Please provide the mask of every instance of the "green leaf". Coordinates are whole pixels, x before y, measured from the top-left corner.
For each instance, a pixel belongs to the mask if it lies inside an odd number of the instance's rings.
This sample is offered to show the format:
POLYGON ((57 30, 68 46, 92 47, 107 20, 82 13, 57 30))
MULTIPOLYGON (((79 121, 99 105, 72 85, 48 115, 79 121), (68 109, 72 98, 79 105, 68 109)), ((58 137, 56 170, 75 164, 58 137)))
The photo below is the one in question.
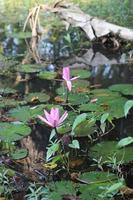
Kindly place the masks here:
POLYGON ((41 71, 37 76, 38 77, 41 79, 52 80, 56 78, 57 74, 57 72, 41 71))
POLYGON ((105 196, 110 193, 114 193, 113 192, 117 193, 124 185, 122 181, 119 182, 114 184, 109 187, 108 188, 106 192, 105 190, 105 196))
POLYGON ((30 73, 28 74, 33 73, 37 73, 41 71, 42 71, 42 66, 35 64, 22 64, 24 65, 20 65, 15 68, 16 71, 24 73, 30 73))
POLYGON ((59 150, 59 143, 56 143, 52 144, 49 148, 48 146, 47 150, 48 148, 46 156, 46 161, 50 161, 49 160, 51 157, 52 156, 59 150))
POLYGON ((129 137, 131 136, 124 138, 119 141, 117 146, 120 148, 124 147, 132 143, 133 143, 133 137, 129 137))
POLYGON ((30 93, 26 95, 25 96, 25 101, 32 103, 37 102, 35 101, 42 103, 43 102, 47 102, 50 98, 50 96, 44 93, 40 92, 33 92, 35 93, 30 93))
POLYGON ((124 113, 126 117, 129 111, 133 106, 133 100, 128 100, 125 104, 124 109, 124 113))
POLYGON ((12 88, 7 87, 5 88, 0 88, 0 94, 2 95, 6 95, 13 94, 17 92, 18 91, 12 88))
POLYGON ((22 159, 26 157, 28 153, 27 149, 21 149, 17 150, 14 152, 10 154, 11 158, 15 160, 22 159))
POLYGON ((8 112, 8 116, 12 117, 20 121, 25 122, 26 122, 37 117, 37 115, 42 115, 43 113, 43 111, 45 107, 45 105, 39 105, 34 107, 26 106, 20 107, 12 109, 8 112))
POLYGON ((109 113, 105 113, 101 116, 101 120, 100 121, 102 125, 108 118, 109 116, 109 113))
POLYGON ((77 126, 82 122, 86 120, 87 114, 85 113, 78 115, 75 120, 72 127, 72 132, 74 132, 74 130, 76 127, 77 126))
POLYGON ((72 143, 68 145, 70 147, 76 149, 80 149, 80 146, 78 140, 72 140, 72 143))
POLYGON ((108 198, 106 194, 106 196, 104 195, 104 197, 103 199, 101 194, 103 194, 108 190, 106 189, 110 187, 114 184, 117 183, 118 178, 117 177, 117 176, 111 173, 107 172, 92 172, 94 171, 90 172, 84 173, 80 175, 80 179, 85 181, 89 183, 87 184, 80 184, 79 189, 80 193, 81 191, 80 198, 80 199, 85 200, 89 198, 89 200, 107 200, 108 198))
POLYGON ((49 183, 47 187, 48 189, 48 198, 46 199, 51 200, 62 200, 63 195, 72 195, 76 197, 76 192, 74 184, 70 181, 55 181, 57 182, 49 183))
POLYGON ((6 35, 9 37, 21 39, 31 38, 32 36, 31 32, 14 32, 10 33, 6 33, 6 35))
POLYGON ((98 160, 100 159, 98 158, 102 158, 102 161, 108 163, 113 163, 113 157, 115 157, 117 162, 126 163, 131 162, 133 161, 133 157, 132 153, 133 151, 133 146, 128 146, 124 148, 118 148, 117 141, 104 141, 106 142, 102 142, 97 144, 90 148, 90 156, 95 159, 98 160))
POLYGON ((5 123, 0 123, 0 138, 2 141, 11 142, 19 140, 23 138, 24 137, 28 136, 31 132, 31 131, 30 127, 27 126, 23 124, 17 124, 9 123, 3 122, 5 123))
POLYGON ((80 79, 89 78, 91 74, 89 70, 85 69, 71 69, 71 75, 75 77, 76 76, 80 76, 80 79))
POLYGON ((110 90, 119 92, 125 95, 133 95, 133 84, 115 84, 109 87, 110 90))

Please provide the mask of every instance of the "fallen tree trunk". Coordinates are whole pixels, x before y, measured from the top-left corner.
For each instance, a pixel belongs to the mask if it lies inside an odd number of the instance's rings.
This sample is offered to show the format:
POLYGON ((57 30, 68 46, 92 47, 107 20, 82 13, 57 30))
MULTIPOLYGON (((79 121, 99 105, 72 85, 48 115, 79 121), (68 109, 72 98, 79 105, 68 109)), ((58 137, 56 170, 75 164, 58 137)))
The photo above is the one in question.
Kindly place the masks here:
MULTIPOLYGON (((43 4, 35 7, 31 9, 28 15, 24 25, 24 31, 25 31, 28 21, 29 23, 31 28, 32 34, 31 42, 28 46, 31 57, 33 57, 36 62, 37 63, 41 63, 41 59, 38 50, 37 46, 39 41, 42 39, 45 31, 45 27, 41 27, 39 19, 39 12, 41 11, 54 13, 60 16, 63 20, 66 26, 66 29, 68 29, 70 25, 81 28, 86 34, 90 41, 97 39, 98 38, 99 38, 110 35, 116 36, 119 38, 130 41, 133 41, 133 29, 131 29, 120 26, 110 23, 109 23, 104 20, 96 18, 84 13, 79 7, 72 5, 74 4, 69 4, 65 5, 61 3, 63 1, 60 1, 53 6, 51 7, 43 4)), ((110 40, 114 43, 114 50, 119 48, 119 42, 118 42, 115 38, 115 37, 110 40)), ((103 38, 102 42, 105 43, 107 39, 103 38)))
POLYGON ((94 40, 95 39, 109 34, 110 33, 114 33, 112 34, 116 35, 125 40, 133 41, 133 29, 131 29, 120 26, 107 22, 104 20, 96 18, 84 13, 81 9, 71 4, 65 5, 57 4, 57 6, 52 9, 51 10, 51 11, 56 13, 64 20, 65 20, 66 26, 68 29, 69 25, 71 25, 75 27, 79 27, 85 32, 87 36, 90 40, 94 40))

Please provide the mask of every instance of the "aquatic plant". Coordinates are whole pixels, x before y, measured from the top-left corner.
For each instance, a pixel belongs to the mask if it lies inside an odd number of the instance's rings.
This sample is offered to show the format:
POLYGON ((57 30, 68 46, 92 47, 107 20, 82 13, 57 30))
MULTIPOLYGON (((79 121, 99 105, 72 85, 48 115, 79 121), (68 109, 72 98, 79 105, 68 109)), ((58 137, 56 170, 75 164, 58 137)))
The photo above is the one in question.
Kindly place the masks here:
POLYGON ((55 128, 60 126, 67 117, 68 115, 67 111, 65 111, 65 112, 60 118, 59 108, 52 108, 49 114, 45 109, 44 111, 45 117, 38 115, 38 118, 42 120, 44 122, 51 127, 55 128))
POLYGON ((62 78, 63 78, 69 91, 73 90, 72 89, 72 81, 77 79, 81 76, 77 76, 72 78, 70 76, 70 68, 68 67, 64 67, 63 70, 62 78))

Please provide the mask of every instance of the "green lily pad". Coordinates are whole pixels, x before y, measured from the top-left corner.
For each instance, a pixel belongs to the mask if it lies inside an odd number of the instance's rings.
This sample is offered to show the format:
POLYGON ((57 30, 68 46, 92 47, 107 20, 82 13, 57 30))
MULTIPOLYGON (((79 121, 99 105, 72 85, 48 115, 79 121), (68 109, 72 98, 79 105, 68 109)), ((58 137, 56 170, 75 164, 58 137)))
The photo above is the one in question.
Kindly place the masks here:
POLYGON ((3 122, 5 123, 0 123, 0 139, 3 141, 11 142, 19 140, 26 136, 28 136, 31 132, 31 131, 30 127, 27 126, 23 124, 17 124, 9 123, 3 122))
POLYGON ((109 113, 109 114, 110 119, 115 119, 113 118, 120 119, 118 118, 124 117, 124 107, 127 100, 126 98, 122 97, 119 93, 110 91, 107 89, 96 89, 91 91, 91 99, 96 99, 96 102, 92 103, 91 102, 86 104, 82 104, 79 108, 80 111, 84 111, 89 112, 89 111, 97 113, 97 115, 101 114, 101 115, 105 113, 109 113))
POLYGON ((89 78, 91 74, 90 71, 89 71, 86 69, 71 69, 71 76, 75 76, 73 77, 78 76, 80 76, 80 79, 89 78))
POLYGON ((56 182, 48 184, 48 198, 46 199, 51 200, 62 200, 63 195, 69 195, 76 196, 76 191, 73 183, 69 181, 56 181, 56 182))
POLYGON ((40 73, 38 72, 42 71, 42 66, 35 64, 23 64, 25 65, 21 65, 17 66, 15 70, 19 72, 26 73, 30 73, 28 74, 33 73, 40 73))
POLYGON ((90 85, 89 81, 85 80, 78 80, 77 78, 77 81, 73 81, 72 84, 72 91, 74 92, 87 93, 88 93, 89 89, 89 85, 90 85))
POLYGON ((33 108, 29 106, 25 106, 12 109, 8 112, 8 116, 15 118, 17 120, 24 122, 26 122, 37 117, 37 115, 42 115, 43 113, 43 111, 45 107, 44 105, 40 105, 33 107, 33 108))
POLYGON ((38 102, 42 103, 43 102, 47 102, 50 98, 50 96, 44 93, 38 92, 34 93, 30 93, 24 96, 26 97, 24 98, 25 100, 26 101, 30 103, 38 102))
POLYGON ((18 91, 12 88, 6 87, 8 88, 0 88, 0 94, 2 95, 6 95, 13 94, 17 92, 18 91))
POLYGON ((117 143, 116 141, 104 141, 106 142, 102 142, 97 144, 90 148, 90 153, 91 157, 97 159, 97 161, 101 157, 103 162, 107 161, 109 163, 112 161, 108 159, 110 158, 108 157, 112 157, 112 159, 115 155, 117 161, 119 162, 120 161, 124 163, 130 162, 133 161, 133 156, 132 154, 133 150, 133 146, 128 146, 124 148, 118 148, 117 143))
POLYGON ((115 84, 111 86, 108 88, 112 91, 116 91, 122 93, 124 95, 133 95, 133 84, 115 84))
POLYGON ((10 157, 15 160, 22 159, 26 157, 28 153, 27 149, 21 149, 17 150, 14 152, 10 154, 10 157))
POLYGON ((41 71, 37 76, 38 77, 41 79, 52 80, 56 78, 57 74, 57 72, 41 71))
POLYGON ((82 122, 77 126, 76 127, 74 130, 74 137, 81 137, 88 136, 94 133, 95 130, 97 130, 97 128, 95 124, 95 122, 96 122, 94 118, 93 118, 89 120, 86 120, 82 122))
POLYGON ((120 188, 122 188, 124 186, 124 182, 120 181, 117 176, 111 173, 107 172, 92 172, 94 171, 90 172, 84 173, 80 175, 80 179, 86 182, 88 182, 88 186, 87 184, 80 184, 79 189, 81 193, 80 197, 82 200, 86 200, 89 196, 89 200, 104 200, 102 199, 106 200, 109 199, 111 192, 111 190, 113 194, 118 192, 120 188), (109 191, 110 188, 114 185, 118 184, 120 185, 109 191))
POLYGON ((14 99, 10 99, 5 97, 0 97, 0 108, 10 108, 15 107, 21 105, 23 105, 27 102, 23 101, 19 101, 14 99))

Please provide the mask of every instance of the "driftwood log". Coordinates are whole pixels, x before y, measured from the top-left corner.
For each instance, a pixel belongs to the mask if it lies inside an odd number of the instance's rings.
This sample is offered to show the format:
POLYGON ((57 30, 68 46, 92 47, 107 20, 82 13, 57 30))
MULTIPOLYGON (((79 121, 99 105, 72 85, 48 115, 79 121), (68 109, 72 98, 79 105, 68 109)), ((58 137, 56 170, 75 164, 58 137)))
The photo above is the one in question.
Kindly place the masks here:
POLYGON ((51 11, 57 13, 65 21, 67 28, 71 25, 75 27, 79 27, 84 31, 90 40, 94 40, 95 39, 109 34, 112 33, 115 35, 117 35, 121 38, 125 40, 133 41, 133 29, 131 29, 116 25, 105 21, 106 20, 99 19, 97 18, 84 13, 80 8, 71 4, 66 5, 66 6, 58 4, 57 3, 57 7, 56 7, 51 11))
MULTIPOLYGON (((82 29, 86 34, 89 40, 94 40, 98 38, 101 38, 110 34, 119 38, 129 41, 133 42, 133 29, 131 29, 120 26, 107 22, 104 20, 89 15, 84 13, 80 8, 72 4, 63 4, 61 0, 53 6, 41 5, 35 7, 31 9, 24 25, 24 31, 26 28, 26 26, 29 21, 29 23, 31 28, 32 34, 31 42, 29 48, 30 52, 37 63, 40 63, 41 61, 37 48, 38 41, 43 37, 43 33, 45 32, 45 27, 41 27, 39 20, 39 12, 41 11, 54 13, 61 17, 61 18, 65 24, 66 28, 67 29, 68 29, 70 25, 74 27, 78 27, 82 29)), ((114 44, 117 48, 119 45, 116 40, 114 40, 114 44)), ((106 43, 106 40, 102 40, 106 43)))

